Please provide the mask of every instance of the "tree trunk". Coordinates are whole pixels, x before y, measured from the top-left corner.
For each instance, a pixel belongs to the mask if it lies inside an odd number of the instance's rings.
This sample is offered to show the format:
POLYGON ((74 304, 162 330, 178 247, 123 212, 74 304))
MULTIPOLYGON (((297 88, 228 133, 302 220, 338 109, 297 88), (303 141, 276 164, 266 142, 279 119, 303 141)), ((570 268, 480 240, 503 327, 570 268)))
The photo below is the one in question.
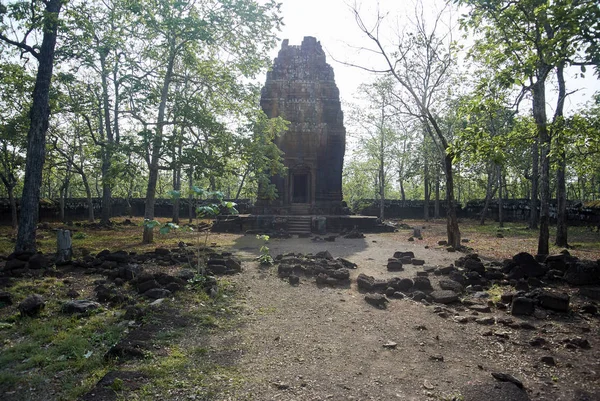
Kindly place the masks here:
POLYGON ((112 202, 112 187, 111 172, 112 156, 114 144, 114 140, 110 118, 111 111, 108 90, 108 72, 106 64, 106 53, 100 50, 101 75, 102 97, 102 115, 104 118, 104 128, 106 132, 106 141, 103 145, 102 152, 103 152, 102 171, 102 182, 103 194, 102 201, 101 224, 107 225, 111 224, 110 219, 112 216, 111 210, 112 202))
POLYGON ((423 182, 424 184, 424 219, 425 221, 429 221, 430 217, 429 212, 430 204, 429 181, 429 166, 427 161, 425 161, 424 168, 424 178, 423 182))
MULTIPOLYGON (((557 175, 557 224, 556 245, 562 247, 568 247, 568 230, 567 207, 566 178, 565 180, 566 170, 566 163, 567 165, 563 135, 553 135, 557 138, 555 142, 558 146, 557 153, 558 158, 557 175)), ((563 116, 564 104, 566 93, 566 88, 564 74, 564 65, 560 64, 557 68, 557 78, 559 89, 559 95, 553 123, 553 130, 563 131, 563 116)))
POLYGON ((486 195, 483 208, 480 214, 480 225, 485 225, 485 220, 490 203, 493 196, 492 191, 493 185, 493 180, 494 176, 493 167, 489 167, 488 170, 488 177, 486 191, 486 195))
POLYGON ((63 0, 47 0, 46 5, 46 14, 44 21, 43 38, 38 58, 39 62, 30 113, 30 127, 28 133, 28 140, 24 184, 21 201, 21 210, 19 221, 19 226, 15 248, 16 251, 36 251, 36 228, 39 216, 39 206, 40 190, 42 186, 42 175, 46 150, 46 133, 48 128, 50 111, 49 100, 49 94, 53 70, 54 54, 59 22, 58 18, 63 0))
POLYGON ((498 186, 498 216, 499 226, 504 228, 503 207, 503 195, 504 197, 503 185, 502 168, 501 166, 497 166, 498 186))
POLYGON ((17 208, 16 199, 14 195, 14 186, 8 186, 7 189, 9 200, 10 207, 11 211, 11 225, 14 230, 18 227, 18 221, 17 208))
POLYGON ((436 175, 435 188, 435 194, 434 213, 434 219, 439 219, 440 217, 440 184, 439 169, 436 175))
POLYGON ((545 94, 545 83, 543 79, 539 79, 533 87, 533 113, 537 128, 540 150, 541 167, 540 186, 540 225, 537 254, 542 255, 549 255, 549 214, 550 192, 550 161, 549 157, 550 149, 550 137, 547 125, 545 94))
POLYGON ((247 167, 242 177, 240 184, 236 193, 235 199, 236 203, 238 201, 246 179, 250 171, 250 167, 247 167))
POLYGON ((530 212, 529 229, 537 229, 538 227, 539 216, 538 205, 539 174, 539 138, 535 138, 532 147, 532 168, 531 183, 530 206, 530 212))
MULTIPOLYGON (((173 170, 173 185, 175 191, 181 191, 181 167, 179 166, 173 170)), ((173 223, 178 224, 180 220, 179 218, 180 214, 179 210, 180 204, 180 197, 176 197, 173 201, 173 223)))
POLYGON ((459 249, 461 245, 461 236, 459 228, 454 197, 454 187, 452 165, 452 161, 453 155, 448 153, 445 157, 446 190, 447 210, 447 228, 448 244, 456 249, 459 249))
POLYGON ((379 186, 380 208, 380 212, 379 216, 382 221, 385 217, 385 178, 383 168, 383 161, 381 158, 380 162, 379 175, 379 186))
POLYGON ((406 202, 406 196, 404 187, 403 182, 404 181, 400 180, 400 191, 401 195, 402 207, 404 207, 406 202))
POLYGON ((193 167, 191 167, 188 173, 189 187, 189 196, 188 200, 189 202, 188 217, 190 225, 193 221, 194 217, 194 206, 193 189, 192 191, 193 185, 193 167))
MULTIPOLYGON (((163 131, 165 123, 165 112, 169 89, 173 73, 175 58, 175 45, 172 39, 169 58, 161 91, 161 99, 158 111, 156 132, 152 144, 152 152, 149 167, 149 177, 146 195, 145 210, 144 218, 147 220, 154 220, 154 209, 156 197, 156 187, 158 178, 159 166, 159 161, 161 152, 163 131)), ((144 225, 143 240, 141 241, 145 244, 152 243, 154 231, 151 227, 144 225)))
POLYGON ((92 192, 89 183, 85 174, 81 174, 82 180, 86 193, 86 197, 88 208, 88 222, 93 223, 95 219, 94 210, 93 200, 92 197, 92 192))

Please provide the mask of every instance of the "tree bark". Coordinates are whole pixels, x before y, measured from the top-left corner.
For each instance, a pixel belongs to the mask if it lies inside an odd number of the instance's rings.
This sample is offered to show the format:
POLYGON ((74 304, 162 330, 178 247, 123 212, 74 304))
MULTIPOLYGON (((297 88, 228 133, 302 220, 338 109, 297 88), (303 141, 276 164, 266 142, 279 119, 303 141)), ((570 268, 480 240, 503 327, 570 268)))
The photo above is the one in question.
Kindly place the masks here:
POLYGON ((42 186, 42 175, 45 158, 46 133, 48 128, 50 111, 49 100, 49 94, 53 72, 54 56, 59 22, 58 18, 62 6, 63 0, 47 0, 45 9, 47 15, 44 19, 43 39, 38 57, 39 62, 30 113, 30 127, 28 133, 28 140, 24 184, 21 201, 21 212, 19 218, 19 227, 14 251, 36 251, 36 228, 39 216, 39 208, 40 190, 42 186))
POLYGON ((492 191, 493 185, 493 178, 494 176, 493 167, 488 167, 488 175, 486 191, 486 195, 483 208, 480 214, 480 225, 485 225, 485 220, 490 203, 493 196, 492 191))
POLYGON ((16 179, 12 173, 9 172, 5 175, 0 172, 0 179, 3 183, 7 191, 9 199, 9 203, 11 212, 11 227, 15 230, 18 226, 18 219, 17 210, 16 199, 14 195, 14 189, 17 183, 16 179))
POLYGON ((454 187, 452 165, 452 161, 453 155, 449 154, 446 154, 445 159, 446 187, 447 211, 447 228, 448 244, 457 249, 461 247, 461 236, 458 223, 454 198, 454 187))
POLYGON ((429 210, 430 206, 430 202, 429 179, 429 166, 427 161, 425 161, 424 168, 424 181, 423 179, 424 187, 424 219, 425 221, 429 221, 430 217, 429 210))
POLYGON ((112 203, 112 190, 111 173, 112 157, 114 145, 114 139, 110 117, 111 111, 108 90, 108 72, 106 64, 106 54, 104 50, 100 50, 101 77, 102 95, 102 115, 104 118, 104 125, 106 133, 106 141, 103 145, 102 150, 103 154, 102 169, 102 184, 103 194, 102 199, 101 224, 107 225, 111 224, 110 218, 112 217, 112 213, 111 209, 112 203))
POLYGON ((503 204, 503 198, 504 196, 503 185, 502 168, 499 164, 497 167, 498 185, 498 217, 499 225, 500 227, 504 227, 503 204))
POLYGON ((235 199, 236 203, 238 201, 246 179, 250 171, 250 166, 248 166, 245 170, 244 175, 243 173, 242 179, 239 185, 236 194, 235 199))
POLYGON ((193 167, 190 167, 188 174, 189 195, 188 202, 189 202, 188 209, 188 218, 190 225, 193 221, 194 217, 194 206, 193 189, 192 191, 193 185, 193 167))
MULTIPOLYGON (((149 176, 146 195, 145 210, 144 218, 147 220, 154 220, 154 211, 156 196, 156 187, 158 178, 159 166, 159 161, 162 147, 163 131, 165 123, 165 113, 169 90, 172 77, 175 59, 175 47, 174 40, 171 38, 170 49, 170 53, 161 91, 161 98, 158 111, 156 132, 152 142, 152 152, 149 167, 149 176)), ((143 239, 142 243, 147 244, 153 242, 153 236, 154 232, 152 227, 144 225, 143 239)))
MULTIPOLYGON (((175 191, 181 191, 181 167, 177 166, 173 171, 173 186, 175 191)), ((180 204, 180 197, 175 197, 173 201, 173 223, 179 224, 180 218, 180 214, 179 210, 180 204)))
MULTIPOLYGON (((556 245, 562 247, 568 247, 568 229, 567 208, 566 173, 566 163, 567 165, 563 136, 555 134, 556 140, 555 142, 558 148, 556 153, 558 158, 557 175, 557 224, 556 245)), ((554 117, 553 126, 553 131, 562 131, 563 127, 563 113, 566 94, 566 87, 564 75, 564 64, 560 64, 557 68, 557 78, 559 90, 558 97, 557 106, 554 117)))
POLYGON ((83 183, 86 193, 86 197, 88 208, 88 222, 89 222, 93 223, 95 219, 94 210, 93 200, 92 197, 92 193, 86 174, 81 174, 82 179, 83 183))
POLYGON ((529 229, 537 229, 539 220, 538 201, 539 179, 539 138, 535 138, 531 148, 532 156, 532 168, 531 183, 530 206, 530 210, 529 229))
POLYGON ((439 168, 436 174, 435 189, 435 194, 434 213, 434 219, 439 219, 440 217, 440 185, 439 168))
POLYGON ((533 113, 537 128, 540 150, 541 167, 540 184, 540 224, 537 253, 540 255, 549 255, 549 218, 550 186, 549 176, 550 170, 550 161, 549 157, 550 149, 550 136, 548 130, 547 123, 545 95, 545 83, 543 79, 538 79, 533 88, 533 113))
POLYGON ((17 208, 16 199, 14 195, 14 186, 9 186, 11 187, 7 187, 7 189, 11 211, 11 225, 14 230, 18 227, 18 221, 17 208))

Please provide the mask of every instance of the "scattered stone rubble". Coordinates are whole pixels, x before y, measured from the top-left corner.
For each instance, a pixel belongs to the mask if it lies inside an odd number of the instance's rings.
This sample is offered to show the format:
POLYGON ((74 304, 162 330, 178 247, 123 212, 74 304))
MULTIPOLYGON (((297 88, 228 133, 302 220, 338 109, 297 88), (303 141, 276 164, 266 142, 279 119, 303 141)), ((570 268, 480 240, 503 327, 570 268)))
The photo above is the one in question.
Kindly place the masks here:
MULTIPOLYGON (((167 298, 184 289, 190 279, 195 276, 195 272, 189 269, 181 269, 177 275, 172 275, 162 272, 150 273, 145 270, 143 265, 151 263, 160 266, 177 266, 193 264, 196 259, 195 252, 183 244, 178 248, 172 249, 160 248, 141 254, 121 250, 114 252, 103 250, 94 256, 86 252, 82 259, 62 264, 53 270, 55 262, 50 258, 40 253, 23 252, 10 254, 2 267, 0 263, 0 276, 19 277, 27 276, 32 277, 47 275, 59 276, 73 269, 83 269, 84 274, 98 274, 107 278, 94 281, 95 300, 88 299, 67 301, 63 304, 62 311, 67 314, 88 314, 106 304, 110 306, 135 305, 136 300, 131 291, 123 288, 125 282, 144 298, 152 300, 167 298)), ((234 257, 228 252, 215 253, 212 248, 202 249, 207 252, 206 273, 202 282, 203 289, 210 295, 217 295, 217 280, 214 276, 241 273, 242 266, 240 260, 234 257)), ((33 294, 23 300, 18 306, 22 315, 35 316, 45 307, 45 300, 41 295, 33 294)), ((0 303, 7 305, 12 304, 12 295, 4 290, 0 295, 0 303)), ((79 298, 79 293, 72 289, 64 295, 70 298, 79 298)))
POLYGON ((314 255, 310 254, 290 253, 279 255, 274 259, 278 266, 278 273, 281 278, 287 278, 291 284, 295 285, 299 284, 299 276, 310 277, 315 277, 316 284, 323 285, 328 285, 333 287, 340 286, 348 286, 350 283, 350 269, 355 269, 357 265, 343 258, 335 258, 327 251, 322 251, 314 255))
MULTIPOLYGON (((443 267, 425 267, 412 278, 394 278, 382 280, 361 273, 357 278, 357 286, 361 292, 383 294, 390 298, 410 298, 416 301, 448 305, 456 305, 456 310, 467 310, 474 314, 483 313, 491 313, 493 308, 507 311, 516 316, 524 316, 535 315, 538 309, 547 313, 565 313, 571 310, 571 296, 558 289, 547 289, 561 283, 573 286, 586 284, 579 290, 579 294, 600 301, 600 287, 589 286, 600 284, 600 262, 583 261, 569 255, 566 250, 560 254, 549 256, 540 262, 532 255, 522 252, 503 262, 484 262, 475 254, 468 254, 458 259, 454 265, 443 267), (498 302, 489 301, 490 295, 487 291, 493 286, 512 288, 502 294, 498 302), (438 281, 439 289, 433 288, 429 277, 430 272, 436 276, 445 276, 438 281)), ((387 262, 387 270, 391 272, 403 271, 405 266, 409 264, 419 266, 424 265, 425 261, 415 258, 414 253, 397 251, 387 262)), ((459 316, 454 320, 463 323, 472 321, 483 325, 496 323, 494 318, 477 318, 473 316, 459 316)), ((598 314, 598 308, 593 301, 582 306, 579 311, 583 313, 598 314)), ((456 313, 448 309, 438 309, 436 313, 446 318, 456 313)), ((386 306, 384 302, 377 302, 378 307, 386 306)), ((376 305, 369 298, 367 302, 376 305)))

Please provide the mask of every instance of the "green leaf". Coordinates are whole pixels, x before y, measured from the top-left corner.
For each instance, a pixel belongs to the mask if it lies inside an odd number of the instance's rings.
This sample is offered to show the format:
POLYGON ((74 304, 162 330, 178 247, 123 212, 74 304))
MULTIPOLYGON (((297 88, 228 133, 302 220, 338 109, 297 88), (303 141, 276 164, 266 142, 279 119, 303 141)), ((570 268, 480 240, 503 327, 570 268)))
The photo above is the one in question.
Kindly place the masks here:
POLYGON ((156 221, 158 220, 153 220, 145 219, 144 222, 144 227, 146 227, 150 229, 152 229, 160 225, 160 222, 156 221))
POLYGON ((164 225, 166 226, 161 227, 159 231, 160 234, 163 235, 168 234, 171 230, 171 229, 168 225, 164 225))
POLYGON ((196 186, 192 186, 191 191, 192 189, 192 192, 199 196, 203 196, 205 195, 207 191, 202 188, 200 188, 196 186))
POLYGON ((175 190, 172 190, 168 191, 169 196, 173 199, 179 199, 181 196, 181 191, 175 190))

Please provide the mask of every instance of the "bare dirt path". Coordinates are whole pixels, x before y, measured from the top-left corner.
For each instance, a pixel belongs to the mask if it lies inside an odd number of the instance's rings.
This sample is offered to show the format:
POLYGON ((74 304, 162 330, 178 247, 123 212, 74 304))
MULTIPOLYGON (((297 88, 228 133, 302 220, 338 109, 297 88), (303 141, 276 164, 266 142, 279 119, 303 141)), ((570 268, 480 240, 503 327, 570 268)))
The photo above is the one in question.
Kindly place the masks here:
MULTIPOLYGON (((405 233, 367 235, 365 239, 338 239, 334 242, 314 242, 309 239, 270 240, 271 255, 289 252, 315 253, 326 249, 335 257, 344 257, 359 265, 352 273, 352 286, 348 288, 317 287, 313 279, 301 278, 301 284, 295 287, 278 277, 276 267, 262 268, 252 261, 261 242, 251 236, 238 237, 233 247, 236 253, 246 260, 245 271, 233 279, 240 290, 246 316, 244 325, 222 337, 214 346, 225 344, 242 355, 236 362, 241 382, 224 391, 216 398, 226 400, 443 400, 478 399, 478 388, 486 388, 488 400, 520 400, 529 398, 492 378, 491 372, 506 372, 522 380, 532 400, 600 400, 600 347, 597 317, 585 320, 579 315, 572 315, 559 322, 542 318, 529 318, 536 330, 528 330, 497 324, 456 323, 452 315, 471 316, 476 313, 460 306, 452 308, 447 319, 433 313, 434 306, 406 299, 391 301, 386 310, 375 309, 364 301, 364 295, 357 291, 355 279, 360 272, 380 278, 413 277, 425 267, 408 266, 400 273, 388 273, 384 264, 395 251, 412 251, 429 266, 446 266, 462 255, 438 249, 425 249, 423 242, 407 242, 405 233), (566 349, 560 341, 575 335, 585 335, 592 345, 590 350, 566 349), (548 342, 546 347, 532 347, 529 343, 534 337, 542 337, 548 342), (540 362, 543 356, 555 357, 556 367, 540 362), (389 341, 397 344, 395 348, 384 347, 389 341)), ((492 313, 480 313, 478 318, 493 316, 521 321, 493 308, 492 313)))

